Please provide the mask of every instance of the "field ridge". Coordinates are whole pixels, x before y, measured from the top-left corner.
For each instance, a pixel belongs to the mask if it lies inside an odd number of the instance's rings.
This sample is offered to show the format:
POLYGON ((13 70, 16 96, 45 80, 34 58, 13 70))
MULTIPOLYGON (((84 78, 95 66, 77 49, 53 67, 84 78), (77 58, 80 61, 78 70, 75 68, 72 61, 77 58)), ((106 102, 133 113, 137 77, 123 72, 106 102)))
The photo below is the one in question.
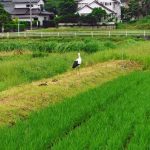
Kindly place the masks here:
POLYGON ((42 107, 44 107, 50 104, 55 104, 55 103, 60 101, 67 97, 75 96, 77 94, 85 91, 89 89, 89 88, 93 88, 115 78, 116 78, 121 75, 124 75, 132 71, 141 68, 139 67, 141 66, 134 62, 127 61, 123 61, 119 60, 120 61, 112 61, 101 63, 84 68, 80 69, 80 75, 75 71, 68 72, 61 75, 59 75, 49 79, 45 79, 25 85, 21 85, 17 87, 12 88, 12 89, 1 92, 0 93, 0 125, 4 124, 8 124, 12 125, 15 124, 16 120, 23 118, 23 119, 27 117, 29 113, 38 109, 42 107))

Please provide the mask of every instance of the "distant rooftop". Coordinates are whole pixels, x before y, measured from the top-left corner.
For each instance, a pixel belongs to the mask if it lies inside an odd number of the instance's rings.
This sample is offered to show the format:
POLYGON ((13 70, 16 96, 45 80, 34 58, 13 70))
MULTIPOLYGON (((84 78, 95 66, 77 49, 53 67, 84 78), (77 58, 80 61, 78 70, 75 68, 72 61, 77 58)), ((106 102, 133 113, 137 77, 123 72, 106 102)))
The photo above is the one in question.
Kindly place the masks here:
MULTIPOLYGON (((4 8, 9 14, 14 15, 29 15, 30 13, 30 12, 29 8, 14 8, 14 5, 17 3, 28 3, 31 1, 29 0, 0 0, 0 4, 1 2, 4 6, 4 8)), ((38 9, 40 8, 34 8, 36 9, 32 9, 32 15, 53 15, 53 13, 43 10, 38 9)), ((32 3, 37 3, 41 0, 31 0, 32 3)))
MULTIPOLYGON (((30 3, 30 0, 0 0, 0 2, 4 3, 7 2, 20 3, 30 3)), ((41 0, 31 0, 31 3, 37 3, 41 0)))
MULTIPOLYGON (((13 3, 30 3, 30 0, 12 0, 13 3)), ((31 0, 31 3, 37 3, 41 0, 31 0)))

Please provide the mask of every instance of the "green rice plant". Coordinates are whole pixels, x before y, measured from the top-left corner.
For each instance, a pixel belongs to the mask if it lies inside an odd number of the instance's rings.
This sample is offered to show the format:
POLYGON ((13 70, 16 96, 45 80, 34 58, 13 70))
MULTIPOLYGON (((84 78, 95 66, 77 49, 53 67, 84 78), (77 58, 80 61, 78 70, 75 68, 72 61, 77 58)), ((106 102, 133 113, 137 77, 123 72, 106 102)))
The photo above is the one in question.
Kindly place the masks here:
POLYGON ((68 99, 62 103, 49 107, 32 114, 29 119, 24 122, 20 121, 14 126, 10 128, 6 127, 0 129, 0 147, 3 147, 3 149, 31 149, 33 150, 44 149, 99 149, 97 148, 106 149, 120 149, 131 148, 131 149, 140 147, 140 149, 144 149, 149 148, 149 119, 146 118, 149 117, 149 103, 150 92, 149 94, 150 86, 150 77, 149 79, 150 72, 136 72, 129 75, 115 80, 105 84, 102 86, 86 92, 75 97, 68 99))
MULTIPOLYGON (((58 149, 60 148, 63 147, 64 149, 76 149, 81 148, 81 149, 85 147, 88 145, 88 147, 89 149, 97 149, 97 148, 106 149, 124 149, 130 147, 130 145, 132 145, 132 139, 134 139, 134 135, 136 135, 136 126, 138 126, 138 122, 141 122, 142 125, 144 125, 145 123, 143 122, 144 120, 147 121, 146 118, 143 118, 145 111, 149 110, 149 105, 147 106, 147 103, 150 95, 148 91, 149 91, 150 88, 149 83, 150 83, 150 79, 148 79, 148 76, 147 77, 144 75, 146 77, 146 79, 141 79, 138 82, 135 82, 135 85, 130 88, 129 88, 129 90, 125 90, 125 92, 121 94, 118 95, 117 98, 115 96, 110 101, 108 100, 107 102, 100 106, 100 108, 95 112, 95 114, 91 116, 90 119, 87 120, 88 121, 80 125, 79 127, 71 131, 67 136, 66 138, 63 138, 59 140, 58 143, 54 144, 55 146, 54 145, 52 149, 58 149), (145 95, 141 94, 138 93, 141 92, 141 88, 143 88, 145 95), (75 146, 77 142, 78 143, 78 146, 75 146), (139 112, 139 109, 140 109, 140 112, 139 112), (142 100, 142 103, 141 100, 142 100)), ((148 142, 148 139, 145 138, 144 141, 139 137, 136 138, 140 140, 138 142, 133 144, 134 147, 138 148, 139 146, 140 145, 140 149, 146 149, 147 147, 150 146, 148 142), (142 144, 139 144, 139 143, 142 143, 140 141, 144 142, 142 144)), ((149 138, 149 135, 148 134, 146 134, 148 132, 145 130, 145 133, 142 133, 147 135, 147 138, 149 138)), ((119 94, 119 91, 118 91, 119 94)), ((144 129, 143 132, 144 132, 144 129)))

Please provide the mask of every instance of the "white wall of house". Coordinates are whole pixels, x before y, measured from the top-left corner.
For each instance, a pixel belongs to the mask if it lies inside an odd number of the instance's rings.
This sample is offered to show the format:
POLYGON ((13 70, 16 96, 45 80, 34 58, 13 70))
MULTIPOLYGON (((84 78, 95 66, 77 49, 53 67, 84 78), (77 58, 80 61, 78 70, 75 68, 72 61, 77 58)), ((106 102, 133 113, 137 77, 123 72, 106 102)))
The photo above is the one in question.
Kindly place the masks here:
POLYGON ((26 18, 22 19, 22 18, 18 20, 20 21, 26 21, 30 22, 30 19, 28 18, 24 19, 26 18))
POLYGON ((89 4, 93 2, 95 0, 83 0, 78 3, 78 8, 80 8, 84 7, 84 6, 89 4))
MULTIPOLYGON (((119 22, 121 18, 121 4, 120 0, 117 1, 119 2, 116 2, 112 0, 97 0, 100 4, 102 4, 109 9, 115 12, 116 13, 116 17, 118 20, 119 22)), ((90 12, 88 8, 86 7, 87 8, 83 8, 85 5, 88 5, 93 8, 100 8, 100 7, 99 5, 94 2, 95 0, 83 0, 78 3, 78 7, 79 11, 77 12, 81 15, 84 14, 88 14, 88 12, 90 12), (82 11, 81 9, 82 7, 83 9, 82 11)), ((105 9, 108 15, 109 14, 112 13, 106 9, 105 9)), ((103 8, 101 7, 103 9, 105 8, 103 8)))
POLYGON ((97 3, 94 2, 89 5, 89 6, 94 9, 95 8, 101 8, 101 9, 106 11, 107 14, 111 14, 113 12, 111 12, 97 4, 97 3))
POLYGON ((45 20, 44 16, 38 16, 38 21, 40 22, 40 26, 43 26, 43 21, 45 20))
POLYGON ((86 15, 92 12, 92 8, 91 10, 88 6, 83 7, 85 8, 79 10, 78 13, 80 15, 86 15))
MULTIPOLYGON (((16 3, 14 7, 15 8, 28 8, 30 4, 31 3, 16 3)), ((33 7, 31 8, 35 9, 39 8, 40 10, 40 6, 43 5, 44 7, 44 2, 45 1, 41 0, 37 3, 32 3, 33 7)))
POLYGON ((38 5, 43 5, 44 7, 44 2, 45 1, 41 0, 38 2, 38 5))
MULTIPOLYGON (((40 26, 43 26, 43 22, 45 19, 45 17, 43 16, 37 16, 39 23, 40 21, 40 26)), ((20 18, 19 21, 26 21, 30 22, 30 18, 20 18)), ((32 21, 34 20, 33 18, 32 21)), ((46 19, 48 19, 47 17, 46 19)))
MULTIPOLYGON (((29 4, 15 4, 14 8, 29 8, 29 4)), ((31 4, 34 6, 31 8, 39 8, 41 7, 36 4, 31 4)))

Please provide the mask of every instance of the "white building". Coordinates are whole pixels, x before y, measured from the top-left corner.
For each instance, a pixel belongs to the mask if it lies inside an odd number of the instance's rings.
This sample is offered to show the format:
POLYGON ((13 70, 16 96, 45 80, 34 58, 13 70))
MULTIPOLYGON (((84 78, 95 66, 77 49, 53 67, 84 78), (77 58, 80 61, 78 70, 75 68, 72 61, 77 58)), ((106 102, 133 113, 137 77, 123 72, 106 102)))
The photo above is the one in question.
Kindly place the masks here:
POLYGON ((117 18, 118 21, 120 21, 121 17, 121 4, 120 0, 77 0, 78 5, 78 9, 77 13, 80 15, 86 15, 90 13, 91 13, 94 8, 101 8, 106 11, 107 14, 112 16, 113 17, 117 18))
POLYGON ((4 5, 4 9, 13 17, 11 18, 17 18, 21 21, 30 21, 31 19, 29 18, 33 18, 32 19, 32 21, 36 20, 34 21, 38 21, 40 22, 40 26, 44 25, 43 24, 43 21, 48 20, 50 20, 51 17, 53 17, 53 13, 48 12, 44 10, 44 1, 42 0, 0 0, 0 2, 4 5), (31 8, 31 13, 30 11, 31 8))

